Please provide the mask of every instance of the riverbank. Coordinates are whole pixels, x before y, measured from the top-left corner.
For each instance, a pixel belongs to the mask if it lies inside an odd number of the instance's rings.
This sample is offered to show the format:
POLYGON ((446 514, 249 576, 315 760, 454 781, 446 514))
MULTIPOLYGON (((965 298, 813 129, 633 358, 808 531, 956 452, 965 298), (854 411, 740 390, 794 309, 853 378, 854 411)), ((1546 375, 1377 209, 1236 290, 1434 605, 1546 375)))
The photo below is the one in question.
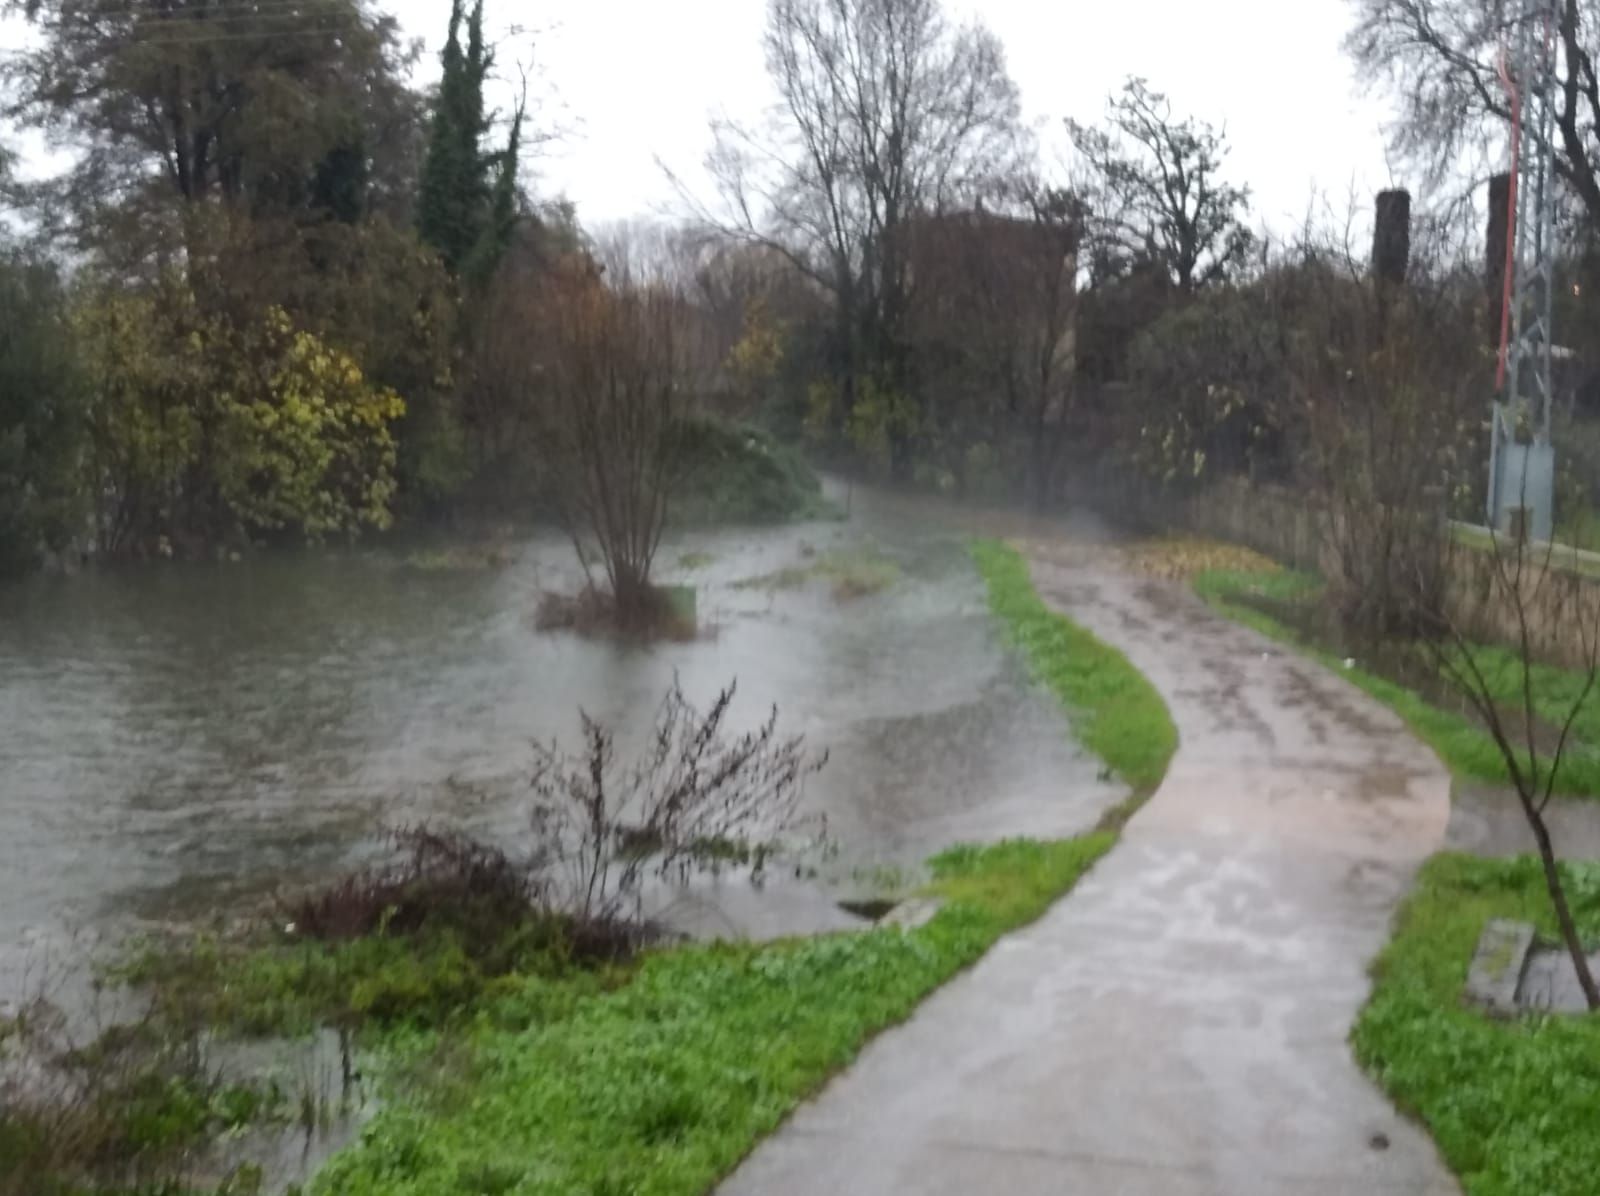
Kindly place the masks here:
MULTIPOLYGON (((410 1104, 382 1112, 357 1147, 334 1159, 313 1190, 355 1196, 422 1196, 466 1171, 508 1191, 533 1175, 552 1192, 576 1189, 702 1193, 880 1030, 903 1019, 928 993, 981 956, 1000 935, 1033 921, 1115 843, 1115 831, 1102 830, 1074 839, 951 849, 928 861, 933 880, 919 896, 943 903, 929 922, 909 930, 884 929, 769 945, 684 948, 648 957, 632 980, 614 992, 583 1001, 557 1022, 510 1029, 480 1016, 467 1048, 469 1081, 441 1104, 410 1104)), ((996 617, 1034 670, 1079 719, 1085 742, 1144 792, 1158 782, 1177 741, 1161 699, 1121 655, 1038 602, 1018 553, 988 541, 974 547, 996 617)))
MULTIPOLYGON (((865 1042, 1011 929, 1033 918, 1107 850, 1114 835, 1089 829, 1125 791, 1074 745, 1059 713, 1041 715, 1005 653, 996 654, 990 612, 960 540, 920 540, 897 521, 866 555, 874 580, 841 596, 832 573, 813 563, 856 560, 859 529, 833 528, 839 547, 803 528, 762 539, 763 552, 731 551, 724 532, 687 540, 666 558, 717 599, 710 609, 726 620, 725 601, 745 613, 706 645, 660 645, 632 656, 650 678, 694 661, 700 670, 750 656, 749 632, 767 626, 786 642, 759 657, 784 668, 754 670, 751 688, 786 699, 785 722, 796 709, 815 742, 837 750, 810 808, 828 810, 845 855, 820 882, 944 902, 928 923, 909 929, 871 927, 837 910, 827 924, 863 928, 814 938, 681 947, 577 969, 526 938, 479 951, 452 934, 391 935, 320 944, 280 925, 151 952, 120 977, 158 985, 170 1021, 162 1048, 190 1040, 189 1031, 292 1037, 332 1026, 385 1097, 376 1118, 315 1191, 432 1192, 468 1173, 494 1187, 518 1158, 581 1186, 615 1176, 666 1175, 698 1191, 865 1042), (828 683, 814 691, 832 726, 853 726, 892 695, 862 684, 863 648, 894 664, 894 702, 914 701, 902 719, 869 723, 896 751, 818 729, 794 667, 829 657, 792 647, 796 629, 842 630, 851 648, 831 655, 856 683, 846 704, 828 683), (837 804, 858 790, 920 797, 922 816, 898 807, 891 840, 869 809, 837 804), (916 846, 1009 833, 1037 838, 935 852, 918 882, 916 846), (789 570, 796 584, 741 587, 738 582, 789 570), (418 1126, 439 1149, 415 1154, 418 1126), (616 1149, 595 1162, 593 1144, 605 1141, 616 1149), (969 579, 950 589, 951 568, 969 579)), ((163 1048, 144 1074, 188 1110, 144 1156, 150 1165, 214 1134, 295 1123, 299 1098, 211 1072, 178 1075, 163 1048)), ((1106 653, 1097 666, 1100 690, 1054 691, 1103 738, 1124 715, 1115 703, 1130 690, 1126 661, 1106 653)), ((503 586, 510 570, 419 570, 405 583, 424 592, 503 586)), ((1063 639, 1024 634, 1018 643, 1041 676, 1061 676, 1061 649, 1085 646, 1081 634, 1063 639)), ((1115 771, 1144 778, 1171 743, 1117 758, 1115 771)), ((540 646, 588 655, 598 647, 569 638, 535 637, 540 646)), ((1016 577, 992 593, 995 612, 1021 596, 1016 577)), ((311 1120, 340 1119, 339 1109, 320 1103, 311 1120)), ((159 1121, 174 1111, 161 1096, 153 1106, 159 1121)), ((197 1178, 216 1180, 214 1158, 197 1178)), ((489 833, 504 820, 477 820, 489 833)), ((1014 634, 1026 621, 1005 615, 1014 634)), ((105 1141, 123 1140, 118 1122, 105 1141)))

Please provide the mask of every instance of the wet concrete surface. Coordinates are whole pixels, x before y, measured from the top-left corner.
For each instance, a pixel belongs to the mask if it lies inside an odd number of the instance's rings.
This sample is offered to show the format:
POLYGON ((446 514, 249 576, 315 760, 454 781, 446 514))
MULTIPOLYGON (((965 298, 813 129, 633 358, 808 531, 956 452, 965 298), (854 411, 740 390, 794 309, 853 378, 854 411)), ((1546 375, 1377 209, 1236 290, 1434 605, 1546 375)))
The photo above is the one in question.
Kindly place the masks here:
MULTIPOLYGON (((1536 947, 1530 954, 1518 988, 1517 1001, 1522 1008, 1538 1011, 1571 1014, 1584 1014, 1588 1012, 1588 1004, 1571 957, 1562 947, 1536 947)), ((1600 952, 1587 957, 1591 975, 1600 976, 1600 952)))
MULTIPOLYGON (((1484 856, 1505 857, 1532 854, 1538 850, 1514 791, 1470 782, 1456 783, 1445 847, 1484 856)), ((1573 860, 1600 860, 1600 801, 1555 798, 1546 810, 1545 815, 1559 858, 1573 860)))
POLYGON ((1283 1193, 1456 1193, 1459 1189, 1424 1133, 1399 1115, 1354 1064, 1345 1038, 1369 989, 1365 966, 1386 940, 1391 914, 1421 861, 1443 843, 1449 816, 1449 779, 1434 757, 1407 735, 1397 718, 1336 677, 1215 616, 1179 586, 1109 574, 1051 542, 1029 547, 1043 595, 1125 651, 1166 696, 1182 740, 1167 779, 1109 856, 1037 924, 1000 942, 976 967, 928 1000, 907 1024, 878 1038, 853 1065, 758 1149, 721 1189, 725 1196, 819 1193, 1079 1193, 1109 1196, 1273 1196, 1283 1193))

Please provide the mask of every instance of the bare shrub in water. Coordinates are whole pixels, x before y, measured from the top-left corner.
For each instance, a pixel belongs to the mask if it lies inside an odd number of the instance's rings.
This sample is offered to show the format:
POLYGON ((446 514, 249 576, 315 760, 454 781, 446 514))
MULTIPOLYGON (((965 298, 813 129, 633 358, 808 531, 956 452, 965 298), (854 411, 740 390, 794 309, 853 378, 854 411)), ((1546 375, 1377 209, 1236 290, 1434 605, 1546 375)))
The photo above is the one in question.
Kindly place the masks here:
POLYGON ((590 584, 573 596, 549 590, 541 594, 534 616, 534 624, 540 631, 566 630, 585 636, 610 635, 619 631, 644 639, 693 640, 699 632, 695 620, 674 604, 669 591, 653 586, 639 596, 637 604, 630 612, 624 613, 611 593, 590 584))
POLYGON ((802 736, 780 737, 775 706, 757 730, 729 738, 723 728, 737 688, 730 682, 703 714, 692 707, 675 680, 659 711, 648 747, 629 768, 616 766, 614 732, 583 713, 583 748, 574 755, 540 745, 533 775, 535 835, 547 856, 550 880, 579 922, 641 917, 644 881, 651 876, 675 882, 734 863, 747 864, 756 878, 797 822, 796 811, 805 778, 825 765, 827 756, 807 753, 802 736))
POLYGON ((376 934, 414 934, 428 927, 458 931, 470 949, 489 949, 519 927, 537 926, 576 959, 617 958, 647 937, 642 917, 642 883, 650 876, 681 882, 697 872, 745 865, 756 880, 798 824, 796 809, 805 778, 824 765, 827 755, 806 752, 802 736, 779 736, 776 707, 756 730, 730 737, 724 728, 737 686, 730 682, 703 714, 692 706, 675 680, 659 710, 646 749, 631 766, 617 766, 613 729, 582 713, 583 747, 570 755, 554 744, 535 744, 532 851, 524 858, 460 832, 425 826, 399 828, 387 834, 396 859, 348 875, 324 890, 280 904, 280 912, 302 936, 330 941, 376 934))
POLYGON ((641 265, 625 241, 615 248, 604 272, 586 267, 565 270, 552 282, 540 329, 547 346, 538 388, 544 409, 544 452, 560 508, 591 589, 594 585, 594 562, 586 545, 595 544, 619 628, 648 620, 658 604, 649 576, 666 521, 668 502, 679 464, 670 433, 686 402, 688 388, 684 296, 659 270, 641 265))

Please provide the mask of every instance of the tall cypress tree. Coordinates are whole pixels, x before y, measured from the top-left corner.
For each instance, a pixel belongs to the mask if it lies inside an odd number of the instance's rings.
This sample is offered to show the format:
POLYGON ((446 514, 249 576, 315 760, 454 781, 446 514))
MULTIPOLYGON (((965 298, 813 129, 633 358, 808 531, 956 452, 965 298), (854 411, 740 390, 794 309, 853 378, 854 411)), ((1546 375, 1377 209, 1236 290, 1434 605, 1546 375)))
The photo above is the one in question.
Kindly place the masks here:
POLYGON ((441 55, 442 71, 421 178, 417 224, 422 240, 435 248, 452 272, 458 271, 483 237, 489 214, 491 161, 481 152, 481 141, 486 128, 482 87, 492 61, 483 39, 483 0, 476 0, 470 16, 464 13, 462 0, 453 0, 447 41, 441 55), (464 16, 467 24, 467 47, 463 50, 460 34, 464 16))
POLYGON ((502 257, 510 247, 520 215, 518 178, 520 161, 520 140, 525 117, 526 99, 525 93, 515 111, 505 149, 495 157, 495 173, 487 214, 479 240, 465 264, 464 273, 473 284, 482 285, 488 281, 502 257))

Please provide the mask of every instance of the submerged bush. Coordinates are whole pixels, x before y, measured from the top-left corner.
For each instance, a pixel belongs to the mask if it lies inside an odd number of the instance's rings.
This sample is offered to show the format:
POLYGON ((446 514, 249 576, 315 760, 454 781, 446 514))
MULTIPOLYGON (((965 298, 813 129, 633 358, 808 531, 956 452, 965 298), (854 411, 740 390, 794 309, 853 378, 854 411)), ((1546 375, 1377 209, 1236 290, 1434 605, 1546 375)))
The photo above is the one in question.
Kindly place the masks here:
POLYGON ((805 750, 803 736, 779 737, 775 705, 758 729, 729 739, 723 729, 737 686, 724 687, 704 714, 692 707, 675 680, 660 708, 648 747, 629 768, 616 768, 613 732, 584 713, 582 717, 584 748, 577 754, 562 753, 555 745, 538 747, 533 780, 535 837, 548 862, 552 897, 581 924, 595 918, 637 920, 642 916, 642 886, 647 875, 681 883, 694 872, 715 871, 734 861, 747 863, 756 877, 796 824, 796 811, 805 778, 826 764, 826 753, 815 757, 805 750))
POLYGON ((550 590, 541 594, 534 615, 535 627, 542 631, 570 631, 580 635, 597 637, 616 636, 641 640, 670 640, 687 641, 695 638, 698 628, 692 602, 693 590, 682 587, 648 585, 636 593, 635 601, 627 607, 620 606, 610 592, 590 583, 573 596, 550 590), (685 603, 680 596, 689 593, 690 601, 685 603))
POLYGON ((197 1146, 251 1122, 280 1115, 286 1105, 278 1086, 227 1080, 208 1060, 207 1027, 200 1023, 173 1024, 153 1016, 131 1024, 116 1025, 83 1042, 78 1041, 61 1011, 43 999, 34 999, 15 1015, 0 1020, 0 1196, 114 1196, 181 1191, 173 1178, 185 1175, 197 1146))

